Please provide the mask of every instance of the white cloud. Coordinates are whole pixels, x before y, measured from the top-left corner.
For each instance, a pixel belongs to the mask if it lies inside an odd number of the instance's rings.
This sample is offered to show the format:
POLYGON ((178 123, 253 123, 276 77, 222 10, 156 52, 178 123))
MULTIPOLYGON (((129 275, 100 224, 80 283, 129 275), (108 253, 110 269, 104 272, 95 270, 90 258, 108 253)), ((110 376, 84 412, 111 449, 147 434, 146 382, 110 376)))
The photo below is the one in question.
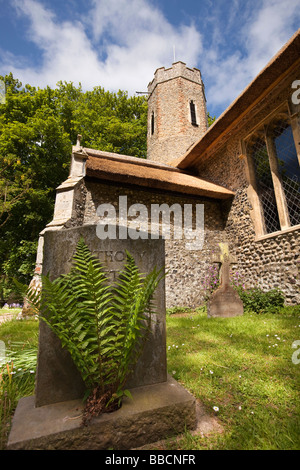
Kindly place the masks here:
POLYGON ((287 2, 280 0, 265 0, 255 20, 250 26, 247 38, 251 66, 254 74, 258 73, 266 64, 271 57, 279 51, 279 50, 295 31, 294 24, 299 25, 300 15, 300 0, 294 0, 287 2))
POLYGON ((294 33, 300 20, 300 0, 247 0, 220 1, 211 3, 210 17, 196 18, 197 22, 183 23, 176 27, 172 25, 152 0, 91 0, 79 20, 64 21, 44 5, 41 0, 12 0, 18 14, 30 22, 25 37, 41 50, 41 62, 34 66, 28 58, 1 51, 0 74, 10 71, 23 82, 42 87, 48 85, 54 87, 59 80, 81 82, 85 90, 99 85, 109 90, 145 91, 157 67, 170 66, 173 61, 173 45, 176 49, 176 60, 182 60, 190 67, 199 67, 204 77, 209 110, 214 114, 229 105, 294 33))
POLYGON ((26 37, 42 50, 42 62, 35 68, 30 64, 24 67, 24 60, 19 67, 19 58, 5 54, 1 69, 10 70, 24 83, 41 86, 55 86, 58 80, 81 82, 84 88, 90 89, 98 85, 110 90, 126 89, 131 93, 137 90, 144 92, 157 67, 170 65, 173 60, 173 45, 175 45, 177 57, 189 64, 196 64, 201 50, 201 35, 193 25, 182 25, 178 30, 168 22, 161 12, 146 0, 94 0, 92 8, 80 22, 60 21, 53 12, 47 9, 37 0, 13 0, 18 14, 30 19, 30 26, 26 37), (87 35, 91 29, 93 35, 87 35))
MULTIPOLYGON (((213 50, 209 50, 203 57, 203 65, 206 81, 209 85, 207 95, 208 103, 212 108, 220 106, 224 108, 234 100, 250 82, 266 65, 269 61, 291 37, 295 32, 300 22, 300 0, 294 0, 287 2, 280 0, 264 0, 258 8, 247 9, 248 19, 241 18, 240 25, 238 32, 240 39, 239 50, 231 51, 230 42, 228 42, 228 53, 224 55, 224 47, 221 48, 219 44, 213 46, 213 50)), ((214 27, 220 32, 217 20, 214 27)), ((238 33, 235 29, 234 34, 238 33)))
POLYGON ((30 64, 24 65, 24 59, 21 67, 17 65, 19 60, 13 61, 11 55, 6 57, 5 65, 7 70, 12 71, 16 77, 20 79, 24 83, 29 83, 33 85, 44 86, 46 85, 55 86, 58 80, 62 80, 78 82, 81 80, 88 85, 92 85, 91 75, 99 73, 100 68, 97 59, 97 54, 93 49, 81 23, 72 23, 68 21, 60 23, 52 12, 46 9, 37 0, 15 0, 14 2, 18 14, 27 17, 30 21, 30 27, 27 33, 27 38, 35 44, 42 52, 42 61, 39 65, 34 67, 30 64))

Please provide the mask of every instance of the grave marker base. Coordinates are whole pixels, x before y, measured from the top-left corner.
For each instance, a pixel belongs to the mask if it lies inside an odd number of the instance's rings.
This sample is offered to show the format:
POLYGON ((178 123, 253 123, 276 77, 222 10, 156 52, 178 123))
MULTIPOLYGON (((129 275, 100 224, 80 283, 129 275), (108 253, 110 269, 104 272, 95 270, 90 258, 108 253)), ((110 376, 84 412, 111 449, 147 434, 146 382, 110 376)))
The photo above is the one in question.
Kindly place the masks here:
POLYGON ((81 415, 83 408, 82 400, 75 400, 37 407, 34 404, 34 396, 22 398, 19 402, 13 420, 12 427, 7 446, 7 450, 104 450, 108 449, 121 450, 128 450, 182 433, 186 429, 193 430, 196 426, 196 399, 172 378, 168 377, 166 382, 134 388, 131 391, 133 399, 125 398, 120 409, 112 413, 106 413, 92 420, 87 426, 81 426, 81 415))

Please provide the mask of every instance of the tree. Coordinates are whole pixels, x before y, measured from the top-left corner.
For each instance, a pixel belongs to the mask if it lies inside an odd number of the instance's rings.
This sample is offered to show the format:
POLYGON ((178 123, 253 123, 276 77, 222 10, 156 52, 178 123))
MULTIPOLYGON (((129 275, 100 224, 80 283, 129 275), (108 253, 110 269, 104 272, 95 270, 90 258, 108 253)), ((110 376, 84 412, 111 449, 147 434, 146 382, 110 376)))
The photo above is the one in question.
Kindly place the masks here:
POLYGON ((68 176, 72 143, 76 142, 77 133, 83 136, 82 145, 103 150, 141 157, 146 157, 146 143, 147 103, 145 97, 128 97, 126 92, 111 93, 98 86, 91 91, 83 92, 81 86, 75 87, 73 83, 59 82, 56 88, 37 89, 29 85, 24 86, 10 74, 0 78, 4 81, 6 88, 5 104, 0 104, 0 293, 7 297, 9 291, 11 278, 15 277, 24 283, 29 283, 34 270, 37 242, 40 231, 51 221, 53 215, 56 187, 68 176))
POLYGON ((215 122, 216 118, 215 116, 213 117, 211 116, 209 112, 207 113, 208 123, 208 127, 209 127, 215 122))
POLYGON ((120 91, 116 94, 107 92, 101 87, 97 87, 91 92, 86 92, 81 98, 80 102, 75 111, 73 124, 77 132, 83 136, 82 141, 83 146, 129 155, 145 158, 147 150, 146 146, 147 124, 147 103, 145 97, 128 97, 126 92, 120 91))

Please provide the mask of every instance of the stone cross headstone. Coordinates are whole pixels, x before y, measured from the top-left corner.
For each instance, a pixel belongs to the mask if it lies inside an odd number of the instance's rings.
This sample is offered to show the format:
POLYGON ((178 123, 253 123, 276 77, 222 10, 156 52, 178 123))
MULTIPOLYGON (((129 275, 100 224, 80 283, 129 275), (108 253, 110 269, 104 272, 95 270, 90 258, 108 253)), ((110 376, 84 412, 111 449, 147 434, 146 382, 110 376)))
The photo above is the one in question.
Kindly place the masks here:
POLYGON ((227 244, 220 243, 220 255, 213 258, 213 262, 217 262, 221 264, 220 276, 221 278, 221 283, 217 290, 212 295, 207 306, 207 313, 208 317, 234 317, 243 315, 243 304, 237 292, 230 284, 230 264, 237 262, 234 257, 230 256, 227 244))

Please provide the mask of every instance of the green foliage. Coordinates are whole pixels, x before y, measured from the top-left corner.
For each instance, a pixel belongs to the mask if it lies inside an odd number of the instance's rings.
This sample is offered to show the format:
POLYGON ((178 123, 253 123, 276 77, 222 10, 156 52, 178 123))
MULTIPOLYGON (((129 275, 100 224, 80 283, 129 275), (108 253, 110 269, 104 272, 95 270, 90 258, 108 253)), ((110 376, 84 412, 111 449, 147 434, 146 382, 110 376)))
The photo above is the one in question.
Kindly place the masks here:
POLYGON ((127 261, 116 283, 112 287, 108 281, 104 269, 99 260, 93 257, 82 238, 78 243, 73 260, 73 266, 69 274, 63 275, 52 282, 47 276, 42 278, 42 295, 31 289, 27 295, 39 312, 41 317, 60 339, 63 347, 68 350, 90 394, 94 394, 96 389, 99 397, 107 396, 106 407, 110 402, 118 401, 128 392, 124 390, 125 384, 142 350, 143 345, 148 336, 153 308, 152 301, 154 292, 162 277, 161 272, 155 269, 146 276, 140 274, 132 256, 127 252, 127 261))
POLYGON ((208 123, 208 127, 209 127, 215 122, 216 118, 215 116, 213 117, 211 116, 209 112, 207 113, 208 123))
POLYGON ((38 328, 38 322, 32 319, 23 321, 16 320, 6 321, 0 325, 0 337, 4 344, 0 356, 0 450, 4 449, 7 441, 11 420, 19 399, 25 396, 32 395, 34 392, 35 374, 37 358, 38 328))
POLYGON ((17 277, 19 281, 28 284, 33 274, 36 254, 36 244, 40 232, 51 220, 53 215, 56 187, 68 177, 72 144, 75 144, 77 133, 82 135, 82 145, 108 151, 141 157, 146 157, 147 111, 147 100, 143 97, 128 97, 125 92, 111 93, 98 86, 91 91, 83 92, 81 86, 75 87, 73 83, 59 82, 56 88, 37 89, 29 85, 24 86, 10 74, 4 77, 0 76, 6 86, 6 96, 5 103, 0 105, 0 277, 5 279, 6 292, 10 292, 13 286, 12 277, 17 277))
POLYGON ((191 312, 192 310, 192 308, 188 307, 183 307, 185 306, 180 307, 178 306, 174 306, 176 307, 168 308, 166 311, 167 315, 171 315, 181 313, 191 312))
POLYGON ((242 301, 244 306, 245 311, 251 311, 257 313, 275 313, 284 306, 284 296, 282 292, 277 289, 273 289, 266 292, 259 288, 254 288, 246 290, 240 287, 237 287, 237 290, 242 301))
POLYGON ((26 376, 27 380, 29 374, 35 374, 36 370, 37 360, 37 347, 33 345, 15 341, 10 343, 10 349, 6 348, 5 351, 5 357, 3 358, 0 357, 0 371, 2 368, 2 380, 4 380, 6 375, 14 375, 14 381, 18 381, 22 379, 26 376))
POLYGON ((80 105, 75 109, 72 123, 78 133, 82 135, 82 145, 88 147, 95 148, 112 152, 146 158, 147 112, 147 103, 144 97, 128 97, 126 92, 120 91, 116 94, 107 92, 101 87, 97 87, 91 92, 87 92, 81 96, 80 105))
POLYGON ((290 316, 299 317, 300 319, 300 304, 296 305, 290 305, 279 308, 278 313, 281 315, 285 316, 290 316))

